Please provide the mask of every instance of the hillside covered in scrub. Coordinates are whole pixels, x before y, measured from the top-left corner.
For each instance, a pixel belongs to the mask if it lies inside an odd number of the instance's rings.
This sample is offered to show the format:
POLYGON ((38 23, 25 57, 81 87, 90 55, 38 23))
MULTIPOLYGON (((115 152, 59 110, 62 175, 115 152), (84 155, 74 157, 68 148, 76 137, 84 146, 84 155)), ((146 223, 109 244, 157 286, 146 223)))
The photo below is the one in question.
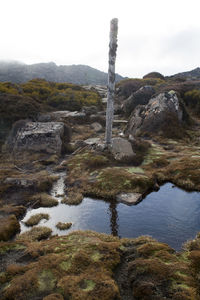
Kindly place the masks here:
POLYGON ((4 140, 10 129, 13 123, 21 119, 25 119, 36 120, 39 113, 43 112, 59 110, 70 110, 68 111, 81 110, 82 106, 100 105, 100 98, 96 91, 86 90, 81 86, 68 83, 61 83, 51 82, 41 79, 34 79, 23 84, 15 84, 8 82, 0 82, 0 143, 4 140))
MULTIPOLYGON (((13 83, 22 83, 35 78, 40 78, 44 79, 48 81, 61 82, 67 82, 75 84, 80 84, 85 85, 94 84, 107 85, 107 73, 98 70, 89 66, 85 65, 63 65, 57 66, 54 62, 46 63, 40 63, 29 65, 21 63, 15 62, 8 62, 0 61, 0 81, 9 81, 13 83)), ((123 79, 123 77, 117 74, 116 76, 116 80, 119 81, 123 79)))
MULTIPOLYGON (((196 78, 189 79, 185 78, 165 77, 157 72, 152 72, 139 79, 125 79, 117 83, 114 104, 113 138, 111 147, 105 146, 106 105, 107 86, 93 85, 79 85, 49 81, 42 79, 33 79, 23 83, 0 82, 0 141, 1 145, 0 158, 0 300, 164 300, 200 300, 199 282, 200 266, 200 241, 198 207, 191 201, 191 213, 189 221, 185 216, 187 212, 183 210, 184 221, 190 224, 195 218, 197 232, 192 232, 177 249, 168 242, 162 242, 148 232, 141 236, 134 236, 138 224, 133 223, 132 209, 149 200, 148 195, 159 192, 165 183, 170 183, 172 192, 181 189, 199 196, 200 187, 200 80, 196 78), (126 212, 125 216, 133 226, 130 230, 131 238, 124 234, 123 228, 118 226, 123 206, 126 212), (82 215, 88 201, 89 209, 82 215), (108 208, 100 210, 101 204, 108 208), (106 224, 107 216, 111 224, 106 224), (90 209, 95 204, 95 210, 90 209)), ((168 208, 172 212, 166 233, 163 228, 161 239, 165 241, 168 232, 176 233, 180 225, 175 204, 179 201, 174 193, 168 208)), ((154 206, 149 208, 152 218, 158 213, 154 206)), ((145 225, 149 214, 140 221, 145 225)), ((181 226, 181 233, 185 238, 185 232, 181 226)), ((153 231, 154 224, 153 219, 150 226, 153 231)))

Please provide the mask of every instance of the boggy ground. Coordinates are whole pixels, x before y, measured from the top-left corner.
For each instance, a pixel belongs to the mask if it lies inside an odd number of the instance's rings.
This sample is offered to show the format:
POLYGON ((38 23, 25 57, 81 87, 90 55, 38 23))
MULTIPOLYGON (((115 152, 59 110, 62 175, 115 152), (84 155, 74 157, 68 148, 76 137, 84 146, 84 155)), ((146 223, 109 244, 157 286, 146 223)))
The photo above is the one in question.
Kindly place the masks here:
MULTIPOLYGON (((187 299, 196 300, 200 299, 199 280, 200 237, 186 244, 183 252, 177 253, 167 245, 159 242, 149 237, 140 237, 136 239, 123 239, 93 232, 75 232, 63 237, 55 236, 46 241, 37 241, 48 237, 51 233, 45 226, 35 233, 34 226, 31 234, 19 236, 16 241, 5 242, 20 230, 18 221, 23 215, 28 207, 46 206, 48 201, 53 202, 48 194, 53 182, 58 179, 55 175, 51 175, 51 170, 68 170, 66 179, 67 195, 71 195, 80 202, 83 195, 91 195, 108 199, 113 199, 121 192, 138 192, 144 195, 165 182, 170 181, 184 189, 200 191, 200 129, 198 123, 189 129, 184 138, 175 140, 158 137, 138 140, 132 144, 137 157, 131 162, 123 163, 116 162, 108 151, 98 150, 96 146, 88 146, 74 152, 74 154, 61 160, 55 156, 47 156, 43 154, 35 154, 12 158, 2 153, 0 165, 0 215, 1 219, 0 234, 1 241, 0 248, 0 299, 4 300, 27 299, 33 300, 76 299, 120 299, 124 300, 145 299, 153 300, 170 299, 187 299)), ((82 129, 84 138, 97 135, 90 130, 89 125, 86 131, 80 126, 76 128, 76 134, 73 139, 81 138, 82 129)))
POLYGON ((133 148, 136 153, 135 158, 127 163, 120 163, 114 160, 108 151, 99 151, 97 147, 92 147, 84 149, 75 155, 73 155, 65 162, 63 162, 63 166, 66 166, 68 173, 67 181, 68 191, 80 191, 85 195, 109 199, 115 199, 116 195, 122 192, 139 192, 144 196, 149 192, 165 182, 169 181, 186 190, 200 191, 200 125, 197 123, 187 131, 185 137, 181 139, 169 139, 159 136, 151 138, 137 140, 133 142, 133 148))
POLYGON ((90 231, 78 231, 62 237, 56 236, 46 241, 35 242, 24 239, 14 242, 1 242, 0 247, 1 258, 0 263, 0 296, 1 300, 64 299, 97 300, 102 299, 113 300, 122 299, 126 300, 143 299, 153 300, 170 299, 177 300, 181 299, 194 300, 200 299, 199 292, 199 271, 200 241, 199 236, 187 244, 183 252, 177 253, 166 244, 160 243, 149 237, 141 237, 134 239, 123 239, 90 231))

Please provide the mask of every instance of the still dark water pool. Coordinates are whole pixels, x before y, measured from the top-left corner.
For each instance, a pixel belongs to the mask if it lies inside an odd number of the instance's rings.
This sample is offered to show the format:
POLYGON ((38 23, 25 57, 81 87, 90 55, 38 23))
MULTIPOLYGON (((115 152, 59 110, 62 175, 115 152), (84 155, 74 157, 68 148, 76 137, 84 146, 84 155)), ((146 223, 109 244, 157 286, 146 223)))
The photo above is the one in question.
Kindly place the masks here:
POLYGON ((24 219, 21 223, 21 233, 29 229, 22 223, 32 215, 42 212, 47 212, 51 218, 47 221, 42 220, 39 225, 43 225, 52 228, 54 234, 62 235, 78 229, 85 230, 87 229, 110 234, 117 235, 121 237, 136 237, 140 235, 150 235, 160 241, 168 244, 177 250, 180 250, 183 243, 189 239, 193 239, 200 230, 200 193, 196 192, 188 193, 174 186, 170 182, 162 186, 158 192, 153 192, 146 197, 142 202, 135 206, 128 206, 124 204, 109 203, 101 200, 96 200, 89 198, 84 198, 83 202, 77 206, 69 206, 64 204, 60 204, 56 207, 50 208, 41 208, 28 211, 24 219), (64 231, 59 230, 54 226, 59 222, 72 222, 73 224, 70 230, 64 231))

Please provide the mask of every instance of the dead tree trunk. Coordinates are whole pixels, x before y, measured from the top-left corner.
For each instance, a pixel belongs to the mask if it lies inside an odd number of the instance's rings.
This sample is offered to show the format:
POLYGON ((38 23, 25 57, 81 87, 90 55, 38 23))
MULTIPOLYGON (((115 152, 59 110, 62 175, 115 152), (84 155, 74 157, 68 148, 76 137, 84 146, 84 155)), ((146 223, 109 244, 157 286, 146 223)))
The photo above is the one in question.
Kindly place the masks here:
POLYGON ((107 148, 111 143, 112 137, 112 126, 113 120, 114 108, 113 101, 114 103, 115 85, 115 65, 116 57, 117 43, 118 23, 118 18, 117 20, 116 18, 111 20, 110 27, 110 33, 109 54, 109 58, 108 79, 108 90, 107 101, 106 122, 106 132, 105 136, 106 144, 107 148))

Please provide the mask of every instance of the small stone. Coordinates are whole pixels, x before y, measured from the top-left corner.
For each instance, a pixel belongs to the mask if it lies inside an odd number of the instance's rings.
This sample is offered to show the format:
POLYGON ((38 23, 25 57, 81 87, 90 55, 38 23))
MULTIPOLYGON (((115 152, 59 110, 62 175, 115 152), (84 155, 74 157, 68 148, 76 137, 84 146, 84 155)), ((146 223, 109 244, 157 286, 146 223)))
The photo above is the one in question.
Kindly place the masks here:
POLYGON ((117 202, 122 203, 129 205, 134 205, 141 201, 142 199, 142 194, 138 193, 120 193, 122 194, 118 194, 116 197, 117 202))
POLYGON ((100 139, 98 138, 90 138, 84 141, 87 145, 91 145, 98 144, 100 143, 100 139))
POLYGON ((95 122, 91 124, 91 126, 94 130, 96 132, 101 132, 103 128, 102 129, 102 125, 97 122, 95 122))

